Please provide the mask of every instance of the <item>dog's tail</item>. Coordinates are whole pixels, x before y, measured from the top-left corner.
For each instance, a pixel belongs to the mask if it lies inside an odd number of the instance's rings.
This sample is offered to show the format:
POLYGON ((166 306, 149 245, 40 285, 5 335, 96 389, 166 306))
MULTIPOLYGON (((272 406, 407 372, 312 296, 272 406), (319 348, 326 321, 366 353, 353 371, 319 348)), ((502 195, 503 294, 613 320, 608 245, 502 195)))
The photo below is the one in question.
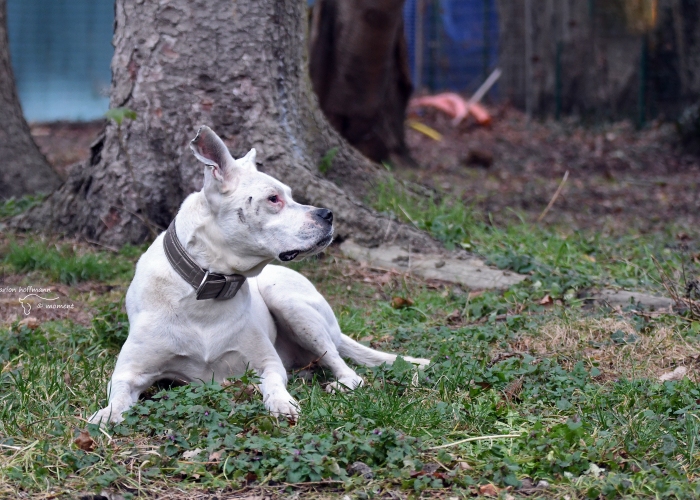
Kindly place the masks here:
MULTIPOLYGON (((338 347, 339 354, 343 357, 348 358, 360 365, 369 366, 378 366, 384 363, 392 365, 398 356, 395 354, 386 353, 372 349, 361 344, 344 334, 341 334, 341 341, 338 347)), ((418 365, 421 367, 427 366, 430 362, 429 360, 420 358, 415 358, 408 356, 403 356, 404 360, 418 365)))

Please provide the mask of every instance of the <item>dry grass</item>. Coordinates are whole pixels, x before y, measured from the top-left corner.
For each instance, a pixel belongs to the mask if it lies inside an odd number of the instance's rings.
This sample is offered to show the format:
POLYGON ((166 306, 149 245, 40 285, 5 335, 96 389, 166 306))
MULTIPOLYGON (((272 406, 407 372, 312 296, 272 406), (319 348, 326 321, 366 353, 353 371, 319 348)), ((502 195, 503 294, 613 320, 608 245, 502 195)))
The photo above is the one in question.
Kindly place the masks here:
POLYGON ((578 361, 582 360, 599 368, 604 379, 650 377, 656 378, 678 366, 687 366, 688 376, 697 381, 699 377, 696 364, 700 359, 700 345, 684 338, 675 330, 668 326, 662 326, 641 335, 628 320, 617 318, 584 318, 572 320, 557 319, 544 325, 537 336, 522 336, 510 345, 515 350, 529 353, 538 357, 558 357, 567 368, 571 368, 578 361), (613 339, 614 335, 621 338, 616 343, 613 339))

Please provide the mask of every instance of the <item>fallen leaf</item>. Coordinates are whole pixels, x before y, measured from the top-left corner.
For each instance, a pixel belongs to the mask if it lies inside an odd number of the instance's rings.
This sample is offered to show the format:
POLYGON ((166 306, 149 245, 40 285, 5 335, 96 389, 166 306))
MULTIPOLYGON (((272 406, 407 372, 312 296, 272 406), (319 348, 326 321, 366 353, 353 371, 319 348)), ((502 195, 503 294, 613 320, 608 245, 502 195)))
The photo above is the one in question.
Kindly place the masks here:
POLYGON ((461 313, 458 309, 454 309, 446 318, 446 323, 451 324, 458 323, 461 319, 461 313))
POLYGON ((70 386, 72 382, 72 378, 69 372, 67 371, 65 371, 63 376, 64 382, 67 386, 70 386))
POLYGON ((549 294, 548 294, 544 296, 539 302, 540 305, 551 305, 553 302, 553 300, 549 294))
POLYGON ((512 382, 508 384, 504 390, 504 394, 507 401, 511 401, 518 398, 522 390, 524 382, 522 377, 512 381, 512 382))
POLYGON ((659 378, 659 381, 663 382, 668 381, 675 381, 683 379, 687 375, 688 370, 685 366, 680 366, 673 370, 673 371, 662 374, 659 378))
POLYGON ((389 284, 392 280, 392 276, 393 276, 391 272, 388 272, 384 274, 378 277, 377 277, 375 281, 379 284, 384 285, 389 284))
POLYGON ((492 484, 486 484, 478 486, 478 492, 480 495, 492 497, 498 497, 500 489, 492 484))
POLYGON ((411 299, 397 296, 392 298, 391 302, 391 306, 396 309, 406 308, 407 307, 412 306, 415 302, 411 299))
POLYGON ((360 461, 356 461, 346 468, 349 475, 361 475, 364 479, 369 480, 373 478, 374 474, 371 468, 365 463, 360 461))
POLYGON ((203 449, 197 448, 196 449, 183 452, 182 457, 184 459, 188 460, 193 458, 197 456, 202 450, 203 449))
POLYGON ((39 320, 35 317, 29 317, 25 318, 19 322, 19 326, 25 326, 30 329, 34 330, 40 326, 39 320))
POLYGON ((76 438, 74 442, 81 450, 89 452, 93 451, 95 447, 95 443, 88 432, 85 430, 81 430, 80 435, 76 438))
POLYGON ((225 450, 221 450, 215 451, 210 454, 208 460, 211 462, 215 462, 220 461, 221 458, 225 450))

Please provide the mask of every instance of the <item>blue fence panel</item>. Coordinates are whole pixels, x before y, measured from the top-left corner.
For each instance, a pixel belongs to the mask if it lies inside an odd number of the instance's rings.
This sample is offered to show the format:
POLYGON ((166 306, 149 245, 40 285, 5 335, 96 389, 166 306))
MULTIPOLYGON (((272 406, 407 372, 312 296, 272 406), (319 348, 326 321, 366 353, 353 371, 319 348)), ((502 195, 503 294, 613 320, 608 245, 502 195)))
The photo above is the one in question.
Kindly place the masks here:
POLYGON ((478 86, 496 66, 498 54, 498 19, 495 0, 407 0, 404 9, 405 29, 414 81, 420 81, 422 87, 434 92, 445 90, 468 92, 475 90, 478 86), (420 68, 416 67, 416 50, 422 50, 422 64, 420 68), (422 47, 417 47, 420 41, 416 35, 420 28, 422 24, 422 47), (418 8, 422 4, 422 13, 418 8))
POLYGON ((109 107, 108 96, 111 78, 110 65, 113 53, 112 40, 114 17, 114 0, 7 0, 8 31, 12 64, 19 96, 26 118, 31 121, 72 120, 88 120, 101 117, 109 107))
MULTIPOLYGON (((108 93, 111 79, 110 64, 113 52, 111 43, 114 18, 114 0, 7 0, 8 24, 11 57, 18 91, 25 115, 31 121, 70 120, 88 120, 101 117, 109 106, 108 93)), ((404 23, 413 78, 430 91, 451 90, 468 93, 475 90, 497 63, 498 21, 495 0, 421 0, 422 12, 418 12, 418 0, 406 0, 404 7, 404 23), (422 65, 416 65, 417 50, 422 54, 422 65), (422 41, 417 39, 418 22, 422 27, 422 41)))

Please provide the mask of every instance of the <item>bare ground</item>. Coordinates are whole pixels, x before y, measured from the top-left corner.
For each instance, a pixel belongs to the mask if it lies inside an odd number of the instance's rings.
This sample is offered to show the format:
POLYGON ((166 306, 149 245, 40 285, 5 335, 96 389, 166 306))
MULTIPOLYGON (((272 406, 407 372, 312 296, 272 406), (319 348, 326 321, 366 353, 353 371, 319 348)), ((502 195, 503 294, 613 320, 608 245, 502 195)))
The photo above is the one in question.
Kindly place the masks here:
POLYGON ((491 127, 479 127, 469 121, 457 127, 451 126, 448 119, 433 110, 415 118, 443 134, 443 141, 436 141, 411 128, 407 128, 407 139, 411 152, 422 167, 418 169, 402 169, 397 173, 407 178, 452 194, 485 216, 490 215, 497 224, 515 218, 514 211, 523 214, 528 221, 535 221, 548 204, 567 171, 569 179, 543 222, 578 229, 604 230, 615 233, 634 229, 644 232, 676 227, 697 231, 700 226, 700 157, 686 154, 678 148, 674 124, 651 123, 639 131, 628 121, 588 127, 572 119, 543 121, 527 120, 523 114, 509 107, 494 109, 494 119, 491 127))
MULTIPOLYGON (((573 119, 541 121, 527 120, 523 114, 509 107, 493 109, 494 119, 491 127, 479 127, 469 120, 457 127, 451 126, 447 118, 432 110, 415 118, 444 135, 440 142, 407 127, 407 140, 411 153, 421 166, 415 169, 405 168, 397 170, 398 175, 451 195, 498 223, 514 219, 516 211, 531 221, 535 221, 551 200, 565 173, 569 172, 568 180, 543 222, 575 229, 603 230, 615 233, 634 229, 644 232, 677 227, 693 232, 700 228, 700 157, 686 154, 677 146, 674 124, 652 123, 640 131, 629 122, 587 126, 573 119)), ((32 133, 41 150, 63 179, 76 163, 88 157, 90 145, 104 127, 104 121, 83 123, 58 122, 31 124, 32 133)))

